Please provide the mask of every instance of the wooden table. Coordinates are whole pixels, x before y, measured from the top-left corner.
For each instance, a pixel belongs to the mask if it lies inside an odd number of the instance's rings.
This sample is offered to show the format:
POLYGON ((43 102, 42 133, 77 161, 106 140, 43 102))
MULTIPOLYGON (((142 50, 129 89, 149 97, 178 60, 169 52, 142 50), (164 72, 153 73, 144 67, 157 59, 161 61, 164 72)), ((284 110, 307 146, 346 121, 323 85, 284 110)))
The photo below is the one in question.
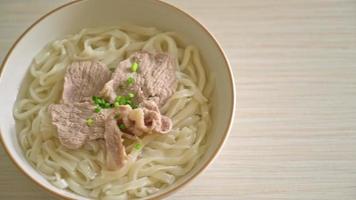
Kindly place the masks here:
MULTIPOLYGON (((174 4, 189 12, 207 26, 220 42, 230 59, 236 79, 238 102, 237 113, 231 134, 220 155, 207 171, 170 199, 212 199, 227 199, 260 200, 264 199, 313 200, 356 200, 356 0, 239 0, 169 0, 174 4)), ((0 60, 4 57, 6 52, 17 37, 36 19, 51 9, 68 1, 66 0, 36 0, 26 1, 0 0, 0 60)), ((1 149, 0 154, 0 199, 16 199, 37 200, 54 198, 38 188, 18 171, 1 149)))

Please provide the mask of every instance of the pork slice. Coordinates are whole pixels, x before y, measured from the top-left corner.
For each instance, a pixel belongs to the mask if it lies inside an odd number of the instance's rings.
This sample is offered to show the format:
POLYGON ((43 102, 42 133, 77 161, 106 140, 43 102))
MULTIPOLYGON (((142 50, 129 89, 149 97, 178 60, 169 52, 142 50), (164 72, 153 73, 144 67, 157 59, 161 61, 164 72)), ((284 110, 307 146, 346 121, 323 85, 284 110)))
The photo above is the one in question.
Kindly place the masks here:
POLYGON ((145 108, 145 109, 157 112, 160 112, 158 107, 156 103, 154 101, 150 100, 144 100, 146 101, 141 102, 139 106, 145 108))
POLYGON ((123 132, 136 136, 140 136, 146 133, 152 133, 154 132, 164 134, 169 132, 172 128, 172 122, 170 118, 163 115, 159 112, 157 105, 152 101, 148 101, 150 102, 145 101, 140 108, 133 109, 129 106, 120 106, 118 109, 119 114, 120 112, 119 123, 124 123, 126 128, 123 132), (146 105, 148 107, 143 107, 146 105))
POLYGON ((106 82, 110 81, 111 74, 110 70, 103 64, 98 61, 80 61, 74 62, 68 66, 65 76, 64 81, 64 85, 62 99, 62 103, 68 103, 79 102, 87 100, 91 98, 92 96, 97 95, 104 86, 106 82))
POLYGON ((87 141, 104 138, 106 150, 106 160, 108 169, 116 169, 122 166, 126 157, 125 149, 122 143, 121 132, 117 125, 117 123, 113 116, 118 113, 118 109, 111 109, 103 110, 99 113, 93 113, 95 106, 88 102, 80 102, 82 103, 64 104, 53 104, 49 106, 49 110, 53 123, 57 129, 59 139, 62 145, 69 149, 77 149, 83 146, 87 141), (88 125, 87 120, 89 118, 93 119, 92 125, 88 125))
POLYGON ((177 68, 175 59, 170 55, 162 53, 153 54, 148 52, 141 51, 135 53, 127 59, 121 62, 120 62, 112 76, 111 80, 106 84, 100 94, 108 100, 113 102, 117 96, 116 92, 121 85, 126 90, 136 94, 135 100, 139 103, 149 99, 155 102, 158 106, 162 106, 175 91, 177 86, 176 76, 175 73, 177 68), (134 62, 137 62, 139 66, 138 70, 135 74, 131 71, 131 67, 134 62), (135 79, 134 83, 128 86, 127 81, 130 76, 135 79))
POLYGON ((140 104, 143 108, 145 125, 149 127, 154 131, 163 134, 167 133, 171 130, 173 125, 172 120, 168 117, 161 114, 158 107, 154 101, 145 101, 140 104))
POLYGON ((168 117, 161 114, 158 107, 154 101, 146 101, 148 100, 141 102, 140 106, 144 108, 145 118, 146 124, 151 121, 155 120, 158 121, 152 124, 155 124, 153 130, 160 133, 167 133, 171 130, 173 125, 172 120, 168 117))
POLYGON ((104 136, 105 140, 106 152, 106 156, 107 168, 111 170, 114 170, 119 168, 122 167, 126 159, 126 155, 125 148, 123 144, 122 133, 118 127, 117 125, 117 121, 112 117, 111 117, 106 120, 105 125, 105 131, 104 136))
POLYGON ((87 140, 93 140, 103 138, 103 134, 105 129, 105 122, 106 116, 108 111, 97 113, 93 112, 95 106, 88 102, 81 102, 83 103, 63 104, 53 104, 49 106, 49 112, 52 119, 52 123, 57 129, 59 139, 62 145, 70 149, 77 149, 81 147, 87 140), (93 124, 89 127, 86 120, 90 118, 93 119, 93 124))
POLYGON ((161 133, 163 134, 168 133, 172 130, 173 124, 172 119, 166 116, 161 116, 161 125, 159 130, 156 130, 156 131, 161 133))

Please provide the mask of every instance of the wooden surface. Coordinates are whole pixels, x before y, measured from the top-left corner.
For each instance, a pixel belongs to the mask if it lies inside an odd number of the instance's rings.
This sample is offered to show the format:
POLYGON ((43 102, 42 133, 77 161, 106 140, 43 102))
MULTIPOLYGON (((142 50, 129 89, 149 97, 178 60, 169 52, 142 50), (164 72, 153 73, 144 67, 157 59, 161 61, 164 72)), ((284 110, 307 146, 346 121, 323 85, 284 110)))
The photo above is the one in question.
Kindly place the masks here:
MULTIPOLYGON (((171 198, 176 200, 191 199, 218 200, 222 199, 265 200, 269 199, 308 200, 356 200, 356 0, 350 0, 205 0, 169 0, 195 16, 215 34, 230 59, 236 79, 238 102, 237 113, 231 134, 220 155, 205 173, 171 198)), ((65 0, 13 0, 0 0, 0 59, 2 59, 12 43, 33 21, 51 9, 68 1, 65 0)), ((21 174, 8 159, 4 152, 0 149, 0 199, 18 199, 35 200, 54 199, 21 174)))

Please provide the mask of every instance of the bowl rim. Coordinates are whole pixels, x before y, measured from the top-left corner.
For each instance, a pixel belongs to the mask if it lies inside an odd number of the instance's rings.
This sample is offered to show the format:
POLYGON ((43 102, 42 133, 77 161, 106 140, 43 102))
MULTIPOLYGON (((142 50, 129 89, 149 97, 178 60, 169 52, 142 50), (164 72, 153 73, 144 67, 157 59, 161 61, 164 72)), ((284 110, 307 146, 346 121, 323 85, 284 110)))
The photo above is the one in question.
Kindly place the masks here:
MULTIPOLYGON (((153 3, 156 3, 162 6, 170 7, 191 19, 193 23, 194 23, 202 28, 212 40, 221 54, 227 67, 228 67, 229 83, 231 84, 232 92, 232 111, 229 120, 229 122, 223 132, 224 134, 223 138, 218 147, 213 153, 213 155, 208 159, 206 164, 201 167, 198 171, 189 178, 173 188, 155 197, 149 199, 162 199, 171 195, 181 189, 189 183, 205 170, 214 160, 217 157, 230 133, 235 113, 236 107, 236 91, 234 78, 231 65, 224 51, 221 46, 211 32, 202 24, 190 14, 186 12, 172 4, 165 2, 161 0, 149 0, 153 3)), ((56 12, 66 7, 79 2, 86 1, 84 0, 73 0, 73 1, 66 3, 55 8, 43 15, 34 22, 17 38, 8 51, 5 57, 0 66, 0 80, 3 71, 10 55, 17 45, 30 30, 47 17, 56 12)), ((16 161, 12 156, 9 149, 4 143, 1 128, 0 129, 0 143, 3 148, 14 165, 27 177, 38 186, 53 196, 62 198, 70 200, 75 200, 62 194, 54 191, 48 188, 43 185, 38 181, 30 176, 16 161)))

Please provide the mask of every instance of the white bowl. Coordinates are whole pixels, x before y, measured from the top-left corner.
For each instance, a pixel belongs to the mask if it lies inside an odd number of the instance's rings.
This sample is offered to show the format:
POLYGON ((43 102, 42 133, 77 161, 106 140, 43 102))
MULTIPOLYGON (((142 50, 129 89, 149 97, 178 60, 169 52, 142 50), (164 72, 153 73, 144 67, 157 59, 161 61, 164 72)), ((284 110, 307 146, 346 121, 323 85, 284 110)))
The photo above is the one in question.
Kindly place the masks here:
POLYGON ((41 187, 58 196, 68 199, 88 199, 68 191, 59 189, 53 186, 30 165, 25 158, 19 146, 15 131, 15 121, 13 117, 12 110, 22 80, 34 56, 49 42, 71 33, 75 33, 82 29, 87 27, 119 25, 121 23, 131 23, 146 26, 153 26, 163 30, 179 32, 189 43, 195 44, 200 49, 202 58, 208 72, 214 74, 216 78, 216 85, 215 90, 210 100, 212 104, 212 126, 208 133, 208 139, 211 145, 200 161, 191 172, 181 178, 169 187, 149 197, 150 198, 162 198, 168 196, 194 178, 208 166, 221 148, 227 136, 231 126, 235 108, 235 97, 233 76, 227 59, 222 49, 212 35, 197 21, 193 17, 173 6, 157 0, 138 1, 134 0, 111 0, 101 1, 87 0, 85 1, 75 1, 62 6, 50 12, 38 20, 25 31, 15 43, 7 55, 2 65, 0 77, 0 91, 1 95, 0 102, 1 109, 0 118, 0 134, 3 145, 10 158, 21 171, 41 187))

